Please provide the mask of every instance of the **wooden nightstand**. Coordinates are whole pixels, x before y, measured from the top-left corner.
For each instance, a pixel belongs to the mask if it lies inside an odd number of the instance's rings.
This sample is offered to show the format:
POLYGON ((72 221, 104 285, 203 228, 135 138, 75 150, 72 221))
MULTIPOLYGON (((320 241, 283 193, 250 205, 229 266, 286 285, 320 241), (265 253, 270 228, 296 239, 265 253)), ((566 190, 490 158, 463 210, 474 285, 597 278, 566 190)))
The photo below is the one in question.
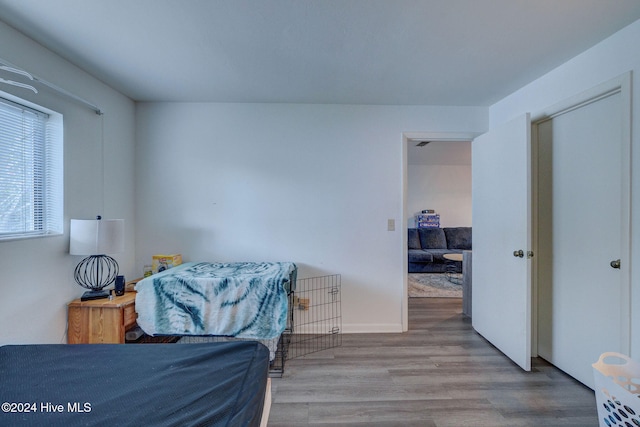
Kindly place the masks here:
POLYGON ((68 304, 68 344, 103 343, 125 343, 125 332, 136 324, 135 300, 136 292, 126 292, 121 296, 116 296, 113 300, 103 299, 84 301, 77 299, 68 304))

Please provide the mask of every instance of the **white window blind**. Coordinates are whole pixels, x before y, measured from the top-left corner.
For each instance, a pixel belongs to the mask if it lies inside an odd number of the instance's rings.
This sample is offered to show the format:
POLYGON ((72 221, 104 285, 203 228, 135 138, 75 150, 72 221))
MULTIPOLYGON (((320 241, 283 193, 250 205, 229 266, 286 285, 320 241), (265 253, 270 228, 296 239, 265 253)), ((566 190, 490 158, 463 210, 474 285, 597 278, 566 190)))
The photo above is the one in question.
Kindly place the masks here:
POLYGON ((63 233, 63 163, 61 118, 0 97, 0 239, 9 239, 63 233))

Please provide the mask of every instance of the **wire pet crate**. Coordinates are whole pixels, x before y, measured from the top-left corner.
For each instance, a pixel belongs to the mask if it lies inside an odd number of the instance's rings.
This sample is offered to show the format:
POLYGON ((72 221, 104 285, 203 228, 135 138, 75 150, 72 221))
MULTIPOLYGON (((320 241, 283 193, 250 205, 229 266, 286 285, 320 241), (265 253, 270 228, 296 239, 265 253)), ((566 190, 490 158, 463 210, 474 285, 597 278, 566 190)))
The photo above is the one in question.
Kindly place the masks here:
POLYGON ((287 356, 287 360, 324 350, 340 346, 342 342, 341 327, 341 275, 329 275, 297 280, 296 287, 290 306, 292 323, 292 329, 289 334, 290 341, 287 356))
MULTIPOLYGON (((257 340, 270 349, 270 360, 269 377, 282 377, 287 360, 328 349, 341 346, 342 342, 341 327, 341 275, 329 275, 318 277, 297 279, 294 291, 289 293, 287 326, 279 337, 269 340, 257 340)), ((239 338, 222 336, 182 336, 178 342, 182 344, 239 340, 239 338)))
POLYGON ((289 309, 288 324, 278 343, 274 359, 272 360, 269 373, 271 377, 280 377, 284 374, 285 361, 342 345, 341 324, 341 275, 329 275, 317 277, 297 279, 295 289, 289 296, 289 309))

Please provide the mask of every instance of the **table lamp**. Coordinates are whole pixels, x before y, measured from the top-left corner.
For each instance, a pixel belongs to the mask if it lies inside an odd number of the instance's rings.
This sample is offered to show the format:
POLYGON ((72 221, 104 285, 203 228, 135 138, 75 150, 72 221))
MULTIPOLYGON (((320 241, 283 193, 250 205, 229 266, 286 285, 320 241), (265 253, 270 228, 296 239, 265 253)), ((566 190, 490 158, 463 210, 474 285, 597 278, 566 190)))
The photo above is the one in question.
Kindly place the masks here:
POLYGON ((83 301, 108 297, 110 293, 102 289, 115 281, 119 268, 116 260, 107 255, 124 252, 124 219, 104 220, 98 215, 95 220, 89 220, 71 219, 70 228, 70 255, 88 255, 75 267, 74 279, 81 286, 90 290, 81 297, 83 301))

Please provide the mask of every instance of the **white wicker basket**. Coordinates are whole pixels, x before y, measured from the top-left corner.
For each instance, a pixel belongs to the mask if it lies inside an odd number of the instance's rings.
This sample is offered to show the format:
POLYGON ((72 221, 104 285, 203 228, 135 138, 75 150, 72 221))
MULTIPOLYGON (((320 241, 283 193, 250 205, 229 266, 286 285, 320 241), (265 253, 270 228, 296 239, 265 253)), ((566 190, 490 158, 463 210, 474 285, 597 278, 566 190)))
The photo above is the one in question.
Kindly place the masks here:
POLYGON ((640 365, 627 356, 613 352, 608 352, 602 354, 597 362, 593 364, 595 387, 599 424, 602 427, 620 426, 625 427, 640 427, 640 365))

